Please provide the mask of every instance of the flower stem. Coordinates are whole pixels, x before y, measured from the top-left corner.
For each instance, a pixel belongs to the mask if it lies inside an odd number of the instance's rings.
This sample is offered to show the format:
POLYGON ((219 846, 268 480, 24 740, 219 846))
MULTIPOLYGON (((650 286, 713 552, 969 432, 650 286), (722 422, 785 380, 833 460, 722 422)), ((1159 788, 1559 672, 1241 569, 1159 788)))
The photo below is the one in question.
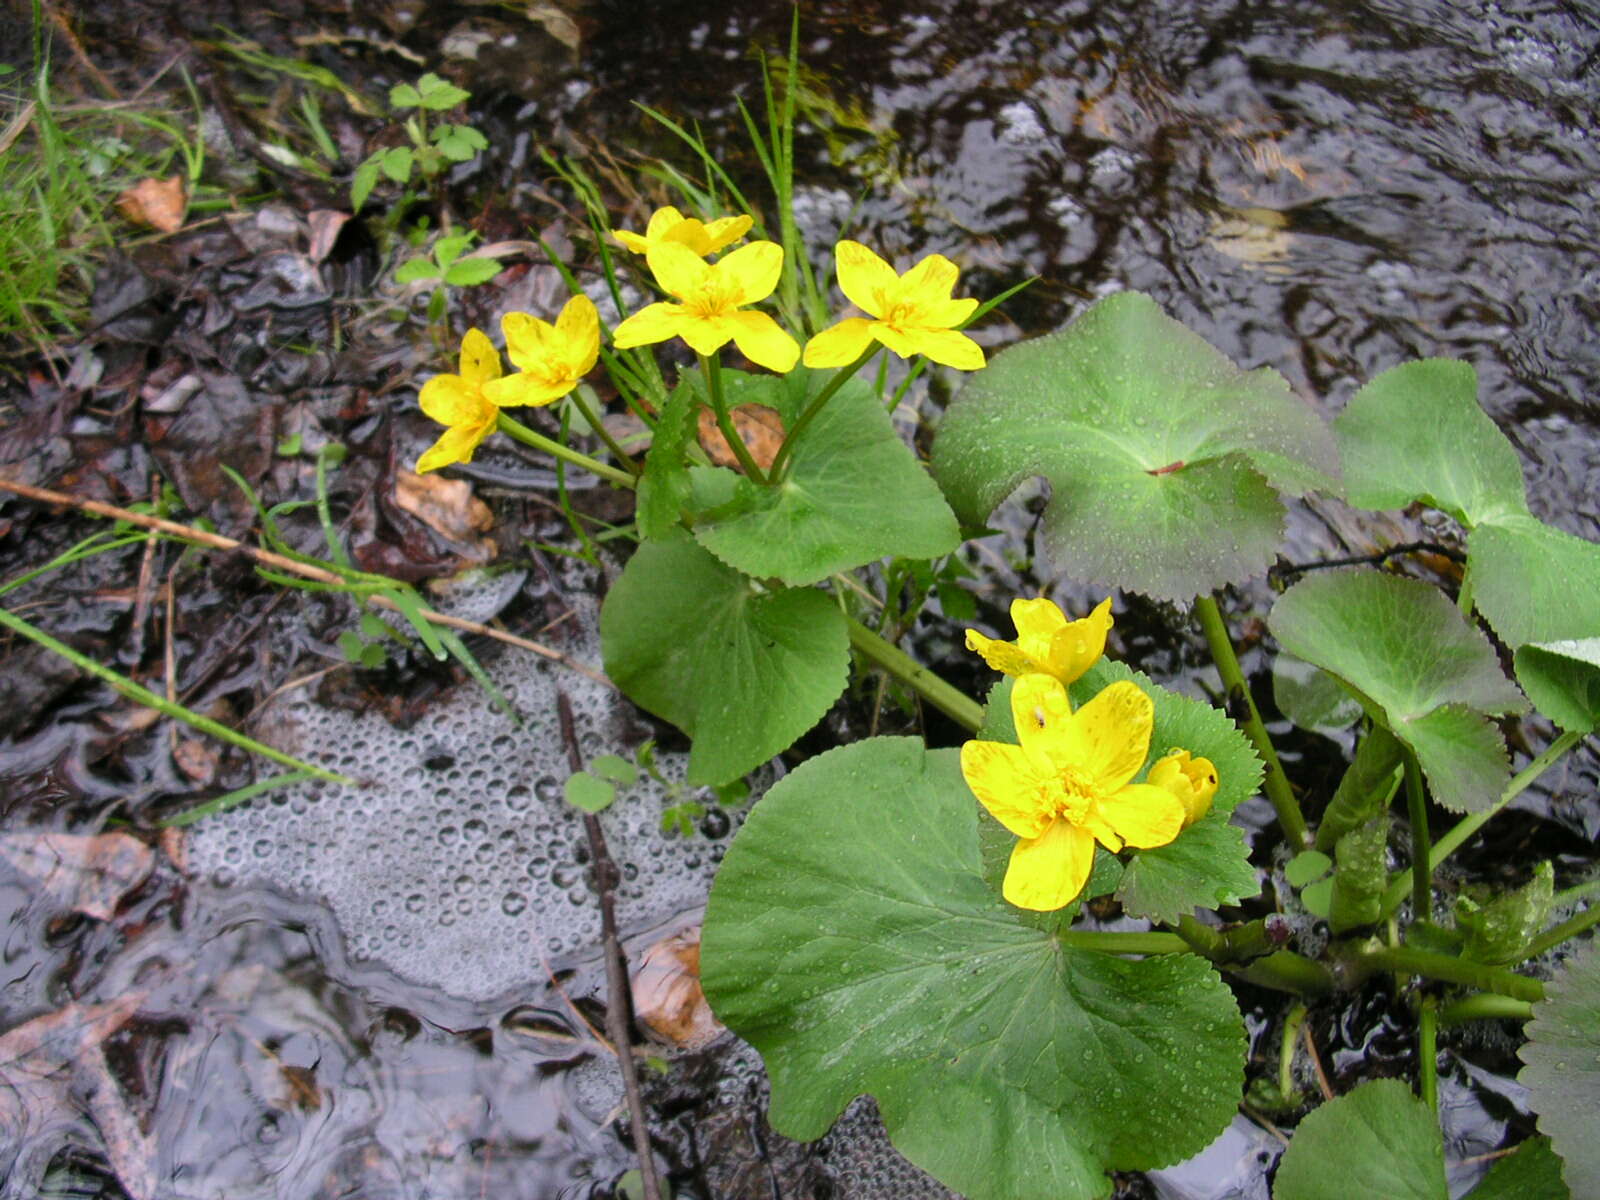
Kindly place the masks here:
POLYGON ((1435 996, 1429 994, 1422 999, 1419 1012, 1418 1045, 1419 1080, 1421 1097, 1436 1114, 1438 1110, 1437 1043, 1438 1016, 1435 996))
POLYGON ((501 432, 531 447, 541 450, 621 486, 632 488, 636 485, 634 477, 626 472, 594 459, 568 447, 560 442, 540 434, 512 418, 502 411, 499 416, 498 427, 501 432))
POLYGON ((1493 993, 1479 992, 1456 999, 1443 1006, 1438 1013, 1439 1023, 1446 1027, 1482 1019, 1528 1020, 1533 1016, 1532 1003, 1493 993))
POLYGON ((591 430, 602 440, 614 457, 630 475, 636 478, 641 474, 642 468, 620 445, 597 417, 580 393, 582 389, 576 389, 569 393, 569 398, 591 430))
POLYGON ((793 455, 799 436, 817 414, 832 397, 868 360, 878 349, 877 343, 872 343, 855 361, 839 369, 812 400, 788 431, 773 461, 770 477, 775 481, 782 478, 784 471, 793 455))
POLYGON ((1600 922, 1600 904, 1596 904, 1551 928, 1528 943, 1521 953, 1524 960, 1537 956, 1600 922))
POLYGON ((1064 930, 1056 935, 1062 945, 1071 948, 1118 954, 1165 954, 1191 952, 1191 947, 1183 938, 1175 934, 1160 932, 1133 932, 1086 930, 1064 930))
POLYGON ((1402 751, 1411 837, 1412 863, 1412 920, 1428 920, 1432 910, 1430 850, 1426 798, 1420 767, 1414 751, 1409 745, 1402 744, 1402 751))
POLYGON ((1307 827, 1253 699, 1228 635, 1220 609, 1214 596, 1203 595, 1196 598, 1195 610, 1231 704, 1237 698, 1245 707, 1244 729, 1265 766, 1264 789, 1275 810, 1278 821, 1293 849, 1300 850, 1311 845, 1307 827))
POLYGON ((1407 946, 1391 947, 1371 943, 1345 952, 1345 964, 1358 976, 1388 970, 1473 988, 1531 1002, 1544 998, 1544 985, 1536 979, 1464 959, 1407 946))
POLYGON ((719 358, 700 354, 699 361, 719 430, 739 462, 746 477, 759 484, 767 484, 771 481, 755 461, 733 423, 723 393, 719 358))
POLYGON ((983 707, 854 618, 847 620, 851 645, 865 657, 914 689, 933 706, 970 731, 976 732, 982 726, 984 718, 983 707))
POLYGON ((1293 1078, 1293 1065, 1295 1042, 1308 1011, 1307 1006, 1302 1002, 1296 1002, 1291 1007, 1285 1019, 1280 1039, 1278 1083, 1280 1096, 1289 1104, 1296 1095, 1293 1078))

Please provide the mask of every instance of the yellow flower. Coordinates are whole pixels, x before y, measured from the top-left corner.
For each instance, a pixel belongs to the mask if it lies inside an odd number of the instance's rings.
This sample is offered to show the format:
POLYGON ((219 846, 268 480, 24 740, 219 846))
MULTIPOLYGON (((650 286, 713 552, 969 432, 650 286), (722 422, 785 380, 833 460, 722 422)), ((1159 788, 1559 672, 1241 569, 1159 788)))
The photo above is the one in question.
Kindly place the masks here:
POLYGON ((940 254, 926 256, 902 276, 868 247, 846 239, 836 245, 838 285, 853 305, 878 319, 848 318, 815 335, 805 347, 804 362, 807 367, 840 367, 855 361, 875 339, 904 359, 920 353, 937 362, 963 370, 978 370, 986 364, 983 351, 973 339, 955 329, 970 316, 979 303, 974 299, 951 299, 951 293, 959 275, 955 264, 940 254))
POLYGON ((1053 676, 1066 685, 1076 680, 1103 655, 1107 635, 1112 625, 1110 597, 1099 604, 1088 617, 1069 622, 1056 604, 1044 598, 1020 599, 1013 600, 1010 611, 1018 636, 1015 643, 999 642, 970 629, 966 631, 966 647, 980 654, 990 667, 1012 677, 1040 673, 1053 676))
POLYGON ((621 349, 664 341, 679 335, 700 355, 711 355, 732 339, 750 360, 779 373, 789 371, 799 357, 799 346, 768 314, 743 310, 743 306, 760 301, 772 293, 781 274, 783 251, 775 242, 758 241, 736 249, 712 265, 683 245, 667 240, 650 248, 646 258, 659 285, 681 303, 659 302, 648 305, 622 322, 614 331, 614 344, 621 349))
POLYGON ((502 370, 499 353, 482 330, 472 328, 464 335, 459 357, 459 375, 441 374, 427 380, 419 393, 419 403, 425 415, 448 427, 434 445, 419 458, 415 469, 420 474, 454 463, 470 462, 475 449, 497 426, 499 409, 484 393, 484 385, 499 378, 502 370))
POLYGON ((1185 828, 1203 818, 1209 810, 1218 786, 1218 776, 1214 764, 1206 758, 1192 758, 1189 751, 1175 748, 1152 766, 1146 779, 1149 784, 1169 790, 1185 807, 1185 828))
POLYGON ((1040 911, 1059 909, 1079 895, 1090 875, 1097 841, 1113 853, 1127 846, 1146 848, 1169 844, 1183 828, 1184 806, 1167 788, 1130 782, 1145 764, 1153 723, 1153 703, 1134 683, 1123 681, 1109 686, 1073 713, 1063 684, 1048 675, 1028 675, 1018 681, 1012 692, 1012 708, 1020 746, 975 740, 963 744, 960 758, 963 775, 975 795, 995 819, 1021 838, 1012 852, 1003 886, 1003 897, 1017 907, 1040 911))
POLYGON ((697 218, 685 217, 676 207, 666 206, 655 211, 649 221, 644 235, 622 230, 614 231, 616 240, 634 253, 645 254, 654 246, 666 241, 681 244, 702 258, 742 238, 752 226, 754 220, 748 215, 718 218, 706 224, 697 218))
POLYGON ((483 386, 484 395, 497 406, 546 405, 567 394, 596 365, 600 339, 598 312, 586 295, 574 295, 563 308, 554 326, 523 312, 506 313, 501 322, 509 357, 520 373, 496 379, 483 386))

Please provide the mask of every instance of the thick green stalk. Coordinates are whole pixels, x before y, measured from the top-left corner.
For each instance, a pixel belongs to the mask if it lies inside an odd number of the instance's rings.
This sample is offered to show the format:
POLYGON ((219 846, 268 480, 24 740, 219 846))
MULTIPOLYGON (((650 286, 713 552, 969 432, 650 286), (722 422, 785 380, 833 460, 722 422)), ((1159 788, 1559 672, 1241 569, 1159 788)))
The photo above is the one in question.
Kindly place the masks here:
POLYGON ((832 397, 868 360, 879 348, 875 341, 853 362, 839 369, 812 400, 788 431, 772 464, 771 477, 774 481, 781 479, 791 458, 800 435, 816 415, 832 397))
POLYGON ((1474 1020, 1489 1019, 1528 1020, 1534 1015, 1531 1002, 1493 993, 1479 992, 1449 1002, 1439 1010, 1439 1021, 1442 1026, 1448 1027, 1474 1020))
POLYGON ((1191 952, 1191 947, 1184 939, 1175 934, 1160 932, 1129 932, 1069 929, 1058 933, 1057 938, 1063 946, 1116 954, 1165 954, 1191 952))
POLYGON ((970 731, 976 732, 982 726, 984 718, 983 707, 854 618, 848 620, 849 637, 853 647, 871 661, 911 687, 933 706, 970 731))
POLYGON ((1195 610, 1231 704, 1237 698, 1245 707, 1244 731, 1252 742, 1265 767, 1264 789, 1275 810, 1278 821, 1293 850, 1306 849, 1311 843, 1307 827, 1253 699, 1228 635, 1220 609, 1214 596, 1203 595, 1196 598, 1195 610))
POLYGON ((1296 1092, 1293 1079, 1293 1063, 1296 1039, 1309 1010, 1303 1002, 1295 1002, 1286 1016, 1280 1039, 1278 1084, 1280 1095, 1286 1103, 1293 1103, 1296 1092))
POLYGON ((1588 929, 1600 922, 1600 904, 1596 904, 1558 924, 1529 942, 1522 952, 1523 960, 1535 957, 1588 929))
POLYGON ((1446 955, 1405 946, 1391 947, 1370 943, 1366 946, 1348 949, 1343 956, 1346 963, 1358 976, 1384 970, 1456 984, 1532 1002, 1544 998, 1544 988, 1540 981, 1505 970, 1446 955))
POLYGON ((601 462, 570 448, 555 440, 539 434, 501 411, 497 428, 503 433, 529 446, 543 451, 621 486, 632 488, 635 484, 634 478, 624 471, 601 462))
POLYGON ((1413 920, 1428 920, 1432 911, 1432 900, 1429 835, 1425 792, 1419 763, 1413 750, 1408 745, 1402 745, 1402 750, 1411 838, 1413 920))
POLYGON ((1419 1013, 1418 1042, 1418 1057, 1421 1099, 1437 1114, 1438 1108, 1437 1056, 1437 1039, 1438 1017, 1435 996, 1429 995, 1422 998, 1419 1013))
POLYGON ((712 408, 720 431, 740 463, 746 477, 759 484, 768 484, 769 478, 754 460, 732 422, 723 394, 718 357, 700 354, 699 358, 702 374, 706 381, 712 408))
POLYGON ((604 443, 616 459, 630 475, 636 478, 642 471, 642 467, 632 459, 601 422, 581 395, 578 388, 568 394, 571 401, 590 428, 604 443))

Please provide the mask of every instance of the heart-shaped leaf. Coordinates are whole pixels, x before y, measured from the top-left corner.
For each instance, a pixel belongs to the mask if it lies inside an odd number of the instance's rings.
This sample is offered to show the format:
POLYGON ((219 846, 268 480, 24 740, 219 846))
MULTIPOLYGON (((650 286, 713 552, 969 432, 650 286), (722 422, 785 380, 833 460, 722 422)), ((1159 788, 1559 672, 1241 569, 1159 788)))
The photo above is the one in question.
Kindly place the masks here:
POLYGON ((818 1138, 858 1093, 874 1095, 893 1142, 909 1159, 975 1200, 1098 1197, 1109 1193, 1108 1169, 1149 1169, 1201 1150, 1232 1119, 1242 1081, 1245 1030, 1230 991, 1206 962, 1187 953, 1133 960, 1083 947, 1088 934, 1054 933, 1028 924, 984 882, 978 846, 977 804, 964 782, 955 750, 928 751, 915 739, 875 738, 813 758, 772 789, 753 810, 727 853, 708 903, 702 951, 703 986, 719 1018, 761 1051, 772 1081, 771 1123, 792 1138, 818 1138))
POLYGON ((1485 715, 1521 711, 1527 707, 1516 687, 1504 676, 1490 642, 1433 586, 1366 569, 1319 572, 1294 585, 1277 601, 1268 624, 1283 649, 1339 678, 1361 699, 1369 714, 1415 752, 1438 802, 1456 811, 1471 812, 1487 809, 1499 796, 1509 774, 1503 739, 1485 715))
POLYGON ((1476 605, 1500 638, 1513 648, 1526 643, 1600 637, 1600 546, 1527 517, 1474 528, 1468 539, 1469 571, 1476 605))
POLYGON ((1348 1093, 1321 1105, 1301 1122, 1279 1164, 1273 1190, 1274 1200, 1349 1200, 1353 1197, 1381 1197, 1385 1200, 1445 1200, 1448 1196, 1442 1138, 1435 1113, 1398 1080, 1380 1080, 1361 1084, 1348 1093))
POLYGON ((1043 518, 1046 546, 1057 561, 1072 564, 1074 575, 1168 599, 1186 599, 1265 570, 1281 537, 1284 511, 1277 493, 1336 487, 1337 458, 1331 433, 1276 372, 1266 368, 1244 372, 1140 293, 1124 292, 1103 299, 1062 330, 998 353, 986 369, 971 376, 945 416, 933 449, 934 473, 963 522, 976 526, 1029 475, 1047 477, 1054 493, 1043 518))
POLYGON ((719 785, 737 778, 784 749, 819 720, 844 688, 850 660, 845 619, 833 598, 815 589, 763 590, 682 535, 644 543, 606 596, 601 615, 602 650, 607 674, 633 701, 676 725, 694 738, 687 778, 694 784, 719 785))
POLYGON ((1524 1028, 1529 1041, 1518 1051, 1525 1065, 1517 1081, 1529 1089, 1531 1104, 1538 1114, 1538 1125, 1562 1160, 1565 1183, 1575 1197, 1600 1196, 1600 1140, 1595 1137, 1594 1116, 1600 1109, 1600 943, 1592 941, 1575 951, 1546 987, 1545 999, 1534 1004, 1534 1017, 1524 1028))
MULTIPOLYGON (((925 559, 948 553, 960 543, 959 526, 939 490, 896 431, 868 384, 854 379, 838 391, 800 435, 786 480, 768 487, 726 471, 716 473, 725 481, 715 509, 693 527, 696 540, 725 562, 750 575, 802 586, 889 555, 925 559)), ((729 405, 760 404, 776 409, 791 429, 805 406, 814 373, 799 371, 780 378, 723 372, 729 405)))
POLYGON ((1476 371, 1467 363, 1439 358, 1405 363, 1385 371, 1361 388, 1333 423, 1343 463, 1347 500, 1357 506, 1373 509, 1399 509, 1419 499, 1451 515, 1468 528, 1528 511, 1521 465, 1515 449, 1478 404, 1476 371))

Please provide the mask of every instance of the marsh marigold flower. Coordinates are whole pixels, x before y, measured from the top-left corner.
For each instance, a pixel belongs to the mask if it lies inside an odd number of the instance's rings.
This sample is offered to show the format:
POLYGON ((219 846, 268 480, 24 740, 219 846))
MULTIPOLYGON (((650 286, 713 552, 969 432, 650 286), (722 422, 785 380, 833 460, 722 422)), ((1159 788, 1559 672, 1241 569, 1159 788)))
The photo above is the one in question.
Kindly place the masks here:
POLYGON ((501 320, 508 356, 519 373, 502 377, 483 385, 484 396, 499 407, 548 405, 571 391, 597 362, 600 340, 599 317, 593 302, 580 293, 566 303, 553 326, 524 312, 507 313, 501 320))
POLYGON ((1099 604, 1087 617, 1069 622, 1059 607, 1046 598, 1019 599, 1013 601, 1009 611, 1018 634, 1015 643, 995 641, 971 629, 966 631, 966 647, 980 654, 990 667, 1012 677, 1040 673, 1052 676, 1068 685, 1083 675, 1104 653, 1107 635, 1112 625, 1110 597, 1099 604))
POLYGON ((950 260, 939 254, 927 255, 902 276, 868 247, 850 240, 842 240, 835 246, 839 288, 854 305, 875 318, 849 317, 815 335, 805 347, 804 362, 807 367, 840 367, 856 361, 875 340, 905 359, 921 353, 934 361, 963 370, 978 370, 986 364, 983 351, 973 339, 955 329, 977 308, 977 299, 951 299, 951 293, 958 278, 958 269, 950 260))
POLYGON ((634 253, 646 254, 651 247, 668 241, 681 244, 698 256, 703 258, 744 237, 754 223, 749 215, 719 218, 709 222, 686 216, 673 206, 664 206, 653 213, 643 235, 623 230, 613 231, 616 240, 634 253))
POLYGON ((426 416, 448 427, 434 445, 419 458, 415 470, 420 474, 454 463, 470 462, 475 449, 498 425, 499 409, 484 393, 484 386, 501 377, 502 369, 499 353, 481 329, 470 328, 463 338, 459 358, 459 375, 441 374, 426 380, 419 394, 419 404, 426 416))
POLYGON ((646 258, 658 284, 678 301, 652 303, 623 321, 614 331, 614 345, 623 349, 681 337, 699 354, 712 355, 731 339, 750 360, 781 374, 793 367, 800 353, 797 343, 768 314, 745 310, 745 306, 765 299, 776 288, 782 266, 783 250, 773 242, 758 241, 736 249, 714 263, 707 263, 683 245, 668 241, 651 247, 646 258))
POLYGON ((962 773, 974 794, 996 820, 1021 839, 1013 850, 1003 884, 1004 899, 1021 908, 1046 912, 1063 907, 1080 894, 1090 874, 1097 842, 1114 853, 1126 846, 1146 848, 1169 844, 1184 827, 1185 805, 1165 787, 1131 782, 1145 764, 1153 726, 1153 701, 1133 683, 1125 681, 1112 684, 1073 712, 1061 681, 1043 674, 1020 678, 1012 691, 1012 709, 1020 745, 974 740, 963 744, 960 757, 962 773))
POLYGON ((1207 814, 1218 787, 1218 776, 1214 764, 1204 757, 1194 758, 1188 750, 1174 749, 1152 766, 1147 777, 1147 783, 1169 790, 1184 805, 1185 813, 1184 826, 1189 827, 1207 814))

